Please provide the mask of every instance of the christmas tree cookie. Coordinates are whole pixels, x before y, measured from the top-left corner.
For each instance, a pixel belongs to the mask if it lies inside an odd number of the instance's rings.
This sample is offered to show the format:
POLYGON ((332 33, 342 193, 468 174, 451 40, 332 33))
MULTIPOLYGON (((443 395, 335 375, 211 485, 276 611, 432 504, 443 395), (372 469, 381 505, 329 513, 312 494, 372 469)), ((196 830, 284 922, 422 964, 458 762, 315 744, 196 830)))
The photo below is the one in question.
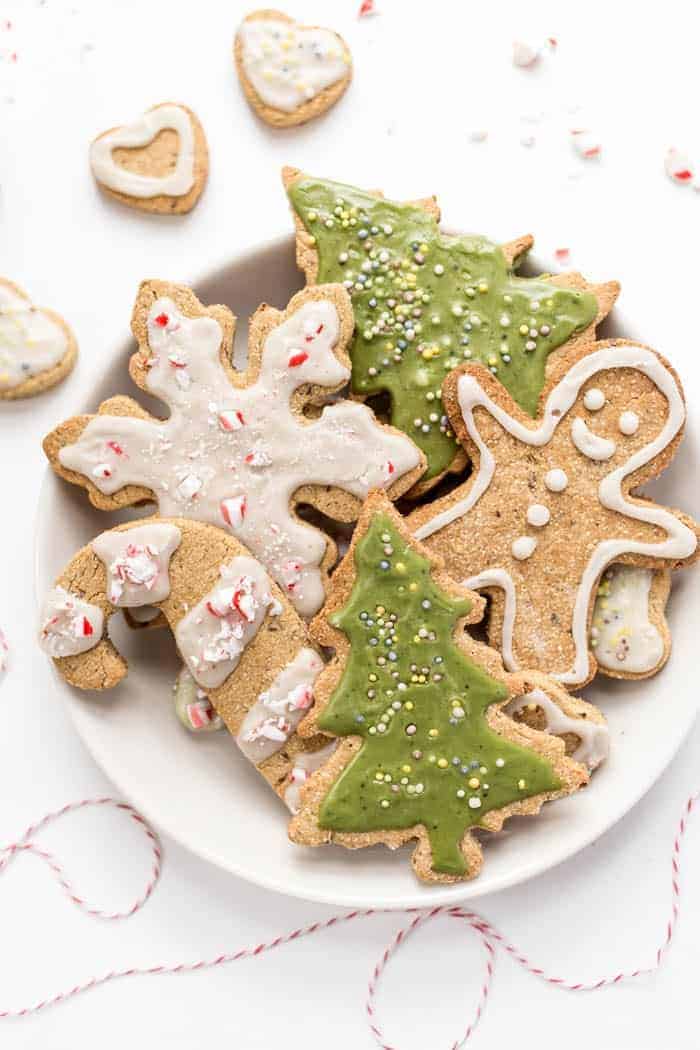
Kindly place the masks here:
POLYGON ((353 327, 350 299, 338 284, 307 289, 295 296, 284 312, 263 305, 250 322, 248 371, 239 374, 230 363, 234 318, 225 306, 203 307, 187 287, 149 280, 141 285, 131 323, 139 348, 130 362, 130 374, 139 387, 169 404, 171 413, 165 421, 151 416, 133 399, 117 395, 101 405, 96 416, 76 416, 61 424, 45 439, 44 448, 52 468, 63 478, 86 489, 93 505, 106 511, 154 500, 162 514, 209 522, 235 535, 267 568, 301 614, 312 616, 323 603, 328 569, 336 562, 336 546, 325 533, 299 519, 296 506, 308 503, 337 521, 353 521, 370 488, 380 486, 395 499, 413 485, 424 469, 424 457, 415 444, 400 431, 378 422, 369 407, 345 400, 326 403, 351 377, 346 349, 353 327))
POLYGON ((443 377, 466 359, 484 362, 525 412, 535 415, 550 353, 566 343, 592 339, 596 323, 608 313, 619 291, 616 284, 589 286, 578 273, 533 279, 516 277, 513 271, 533 242, 529 237, 500 247, 479 236, 446 236, 438 228, 440 214, 434 198, 401 204, 353 187, 308 176, 288 167, 283 174, 297 229, 297 259, 308 283, 341 281, 351 295, 356 327, 351 350, 353 392, 360 398, 389 395, 391 422, 411 436, 426 455, 428 467, 416 494, 435 484, 448 470, 462 469, 465 461, 440 400, 443 377))
POLYGON ((333 577, 328 602, 310 627, 316 641, 335 650, 335 658, 315 682, 315 707, 301 725, 301 734, 319 731, 340 739, 336 750, 300 790, 300 811, 289 826, 292 841, 313 845, 334 841, 354 849, 381 842, 393 847, 417 839, 412 864, 421 879, 448 882, 477 876, 483 859, 472 829, 499 830, 509 815, 537 813, 544 802, 573 792, 588 781, 584 766, 566 757, 563 741, 506 717, 501 708, 534 687, 556 694, 557 688, 544 676, 505 674, 498 653, 472 639, 463 628, 481 617, 482 599, 459 586, 443 572, 442 562, 417 543, 383 494, 376 492, 367 499, 347 555, 333 577))
MULTIPOLYGON (((678 510, 661 507, 636 491, 670 464, 683 434, 686 412, 682 388, 674 371, 660 355, 644 346, 620 339, 572 348, 558 355, 542 395, 542 409, 535 420, 529 417, 483 365, 467 363, 447 377, 442 392, 448 415, 474 467, 469 479, 449 495, 411 513, 407 523, 416 536, 444 558, 448 571, 466 585, 490 595, 489 640, 501 650, 506 668, 538 667, 572 689, 585 685, 597 671, 596 652, 613 644, 614 625, 591 622, 600 579, 613 563, 667 571, 696 561, 700 526, 678 510)), ((618 677, 634 677, 655 671, 665 660, 667 639, 645 635, 654 652, 637 645, 613 666, 618 677)), ((621 627, 636 630, 647 617, 651 575, 644 590, 624 599, 621 627)), ((662 623, 668 580, 659 580, 651 618, 662 623)))
POLYGON ((321 658, 309 639, 307 629, 284 593, 275 585, 265 570, 234 537, 215 527, 181 518, 150 517, 111 529, 77 552, 43 602, 38 641, 65 680, 78 688, 103 691, 115 688, 128 672, 127 663, 110 639, 107 629, 109 619, 116 611, 154 606, 172 631, 193 686, 186 723, 190 729, 200 727, 203 719, 213 728, 220 716, 245 756, 291 807, 301 775, 328 754, 328 741, 323 737, 300 739, 295 729, 312 703, 314 682, 322 667, 321 658))

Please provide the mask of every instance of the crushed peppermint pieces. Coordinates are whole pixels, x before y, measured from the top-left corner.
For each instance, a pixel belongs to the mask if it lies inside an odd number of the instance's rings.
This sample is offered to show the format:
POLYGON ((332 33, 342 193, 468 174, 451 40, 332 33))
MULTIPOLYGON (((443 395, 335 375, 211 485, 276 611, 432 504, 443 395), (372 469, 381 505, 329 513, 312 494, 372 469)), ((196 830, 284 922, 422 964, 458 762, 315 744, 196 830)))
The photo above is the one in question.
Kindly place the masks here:
POLYGON ((5 673, 8 667, 9 651, 9 645, 4 631, 0 627, 0 677, 5 673))
POLYGON ((667 153, 664 164, 665 171, 668 177, 673 181, 682 185, 692 184, 694 177, 694 169, 688 157, 678 150, 674 148, 670 148, 667 153))
POLYGON ((602 146, 599 139, 588 129, 580 128, 570 130, 570 137, 573 148, 580 157, 584 159, 594 159, 599 157, 602 152, 602 146))

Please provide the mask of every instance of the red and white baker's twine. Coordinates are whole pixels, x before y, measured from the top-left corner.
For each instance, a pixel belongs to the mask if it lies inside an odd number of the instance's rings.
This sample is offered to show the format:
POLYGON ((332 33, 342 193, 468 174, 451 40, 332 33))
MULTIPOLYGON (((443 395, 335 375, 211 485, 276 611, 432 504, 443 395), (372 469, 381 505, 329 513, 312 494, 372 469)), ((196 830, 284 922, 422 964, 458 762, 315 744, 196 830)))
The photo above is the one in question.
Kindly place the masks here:
MULTIPOLYGON (((162 856, 158 837, 141 815, 128 804, 111 798, 103 797, 71 803, 47 815, 27 829, 17 841, 0 848, 0 875, 20 853, 32 853, 46 863, 71 901, 87 914, 99 918, 113 920, 128 918, 140 909, 150 897, 160 876, 162 856), (127 910, 110 912, 89 904, 76 894, 57 859, 35 843, 34 837, 49 824, 66 815, 90 807, 113 807, 125 813, 138 824, 148 839, 152 856, 152 865, 146 888, 127 910)), ((548 983, 570 991, 592 991, 653 972, 659 968, 671 943, 679 915, 680 895, 680 852, 689 817, 700 800, 700 792, 688 798, 679 822, 672 849, 672 891, 671 912, 652 964, 626 972, 618 972, 591 982, 575 981, 552 975, 534 964, 521 950, 511 943, 483 916, 459 906, 441 906, 430 909, 405 909, 402 913, 411 916, 410 922, 399 930, 375 966, 369 982, 366 1009, 370 1029, 381 1050, 397 1050, 396 1045, 388 1042, 377 1020, 376 995, 380 979, 391 957, 410 935, 427 922, 441 916, 464 921, 478 936, 484 950, 485 962, 476 1009, 462 1035, 451 1044, 450 1050, 458 1050, 469 1040, 481 1018, 490 992, 496 951, 500 948, 530 973, 548 983)), ((37 1013, 107 982, 125 977, 190 973, 256 956, 296 940, 351 921, 388 911, 381 909, 363 909, 337 915, 278 936, 269 941, 196 961, 117 969, 83 981, 63 991, 21 1008, 0 1010, 0 1019, 17 1018, 37 1013)))

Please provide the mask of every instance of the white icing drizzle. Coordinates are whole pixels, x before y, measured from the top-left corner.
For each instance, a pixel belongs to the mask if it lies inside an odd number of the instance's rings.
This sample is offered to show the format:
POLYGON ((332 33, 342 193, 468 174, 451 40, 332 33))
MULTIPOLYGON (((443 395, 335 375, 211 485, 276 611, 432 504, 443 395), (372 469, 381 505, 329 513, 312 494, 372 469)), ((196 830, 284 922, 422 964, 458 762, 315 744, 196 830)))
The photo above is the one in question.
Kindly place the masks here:
POLYGON ((94 176, 103 185, 110 189, 136 198, 147 199, 162 195, 177 197, 186 195, 194 185, 195 143, 193 126, 188 112, 176 104, 166 104, 150 110, 133 123, 114 129, 93 142, 90 148, 90 161, 94 176), (136 148, 148 146, 162 130, 174 130, 178 136, 178 153, 175 168, 164 176, 149 176, 130 171, 116 163, 113 157, 113 151, 118 148, 136 148))
POLYGON ((68 340, 64 329, 44 311, 36 307, 26 298, 0 281, 0 390, 7 390, 18 386, 28 379, 55 366, 67 352, 68 340))
POLYGON ((295 763, 290 775, 290 780, 282 798, 292 814, 296 814, 300 807, 301 788, 315 771, 319 768, 329 759, 336 749, 338 741, 332 740, 326 745, 316 751, 308 751, 298 754, 295 758, 295 763))
POLYGON ((518 560, 526 560, 533 554, 537 546, 537 538, 523 535, 517 538, 513 541, 511 549, 514 558, 518 560))
POLYGON ((514 671, 518 669, 518 664, 513 651, 513 638, 516 608, 516 592, 513 580, 509 572, 504 569, 493 568, 463 580, 463 586, 472 590, 479 590, 492 587, 498 587, 504 591, 505 601, 503 616, 501 651, 503 662, 507 670, 514 671))
POLYGON ((566 714, 558 704, 538 688, 510 702, 505 708, 505 713, 512 715, 531 705, 541 708, 545 716, 547 732, 557 736, 569 733, 576 735, 580 742, 572 755, 575 760, 581 762, 592 772, 608 757, 610 745, 609 729, 606 723, 600 723, 581 717, 577 717, 566 714))
POLYGON ((595 461, 605 461, 611 458, 617 449, 614 442, 598 435, 591 431, 584 419, 579 417, 574 420, 571 427, 571 437, 576 448, 585 456, 595 461))
POLYGON ((625 435, 628 436, 634 435, 637 431, 639 427, 639 416, 634 412, 629 410, 622 413, 619 418, 618 423, 619 430, 625 435))
POLYGON ((303 647, 286 667, 282 669, 266 691, 260 694, 257 701, 247 713, 238 733, 236 741, 243 754, 256 765, 273 755, 286 743, 313 702, 313 685, 324 664, 320 657, 313 649, 303 647))
POLYGON ((236 667, 243 651, 258 633, 270 607, 273 615, 281 613, 281 607, 271 595, 269 578, 259 563, 247 556, 237 556, 220 568, 221 581, 177 624, 174 634, 181 655, 197 684, 206 689, 216 688, 221 685, 236 667))
POLYGON ((605 395, 599 388, 590 388, 585 394, 583 399, 585 408, 590 411, 598 411, 605 405, 605 395))
POLYGON ((291 22, 272 19, 251 19, 243 22, 238 31, 242 45, 242 61, 245 74, 260 98, 267 106, 286 112, 291 112, 312 99, 323 90, 347 75, 350 62, 350 57, 338 36, 330 30, 319 28, 303 28, 291 22))
POLYGON ((559 493, 565 490, 568 485, 568 478, 564 470, 560 468, 554 468, 546 473, 544 480, 545 487, 552 492, 559 493))
POLYGON ((309 301, 269 334, 264 345, 260 373, 255 383, 239 390, 231 385, 218 356, 223 333, 217 321, 210 317, 186 318, 169 298, 156 300, 147 318, 151 354, 146 389, 171 404, 171 416, 163 422, 98 414, 91 420, 76 443, 59 451, 61 464, 88 477, 102 493, 111 494, 128 484, 143 485, 153 490, 162 516, 195 518, 230 530, 263 562, 302 615, 313 615, 323 603, 324 593, 320 567, 327 548, 327 537, 291 514, 290 503, 296 490, 304 484, 334 485, 364 500, 371 488, 387 487, 420 463, 420 453, 408 437, 380 426, 369 407, 346 400, 325 407, 317 419, 302 421, 289 404, 293 392, 307 383, 333 388, 349 379, 349 371, 332 352, 339 339, 339 318, 334 302, 322 299, 309 301))
POLYGON ((615 565, 606 571, 599 587, 594 608, 590 637, 590 643, 599 664, 608 669, 633 673, 647 673, 655 668, 663 659, 665 647, 663 638, 657 627, 649 621, 649 596, 652 580, 652 570, 635 566, 615 565))
POLYGON ((551 515, 549 510, 545 505, 536 503, 529 506, 526 515, 527 520, 530 525, 534 527, 541 528, 545 526, 549 523, 551 515))
POLYGON ((205 693, 197 684, 187 668, 183 667, 177 677, 173 690, 174 711, 178 719, 185 728, 194 733, 203 733, 217 731, 224 727, 224 721, 218 714, 205 693))
POLYGON ((60 586, 56 586, 47 596, 43 605, 40 622, 39 643, 42 649, 54 658, 59 658, 78 655, 95 647, 101 641, 104 625, 103 611, 98 607, 69 592, 60 586))
MULTIPOLYGON (((675 561, 689 557, 696 550, 697 540, 694 532, 667 509, 647 502, 635 503, 628 501, 621 490, 624 479, 655 458, 673 439, 685 422, 685 409, 682 394, 673 375, 652 351, 632 344, 619 343, 586 355, 575 363, 564 378, 548 395, 543 422, 533 428, 513 418, 484 391, 475 377, 468 373, 461 376, 458 383, 458 398, 467 432, 479 450, 479 470, 465 498, 457 501, 425 523, 414 533, 421 541, 469 512, 489 486, 494 476, 495 458, 479 432, 474 416, 474 408, 481 405, 516 439, 530 446, 542 447, 549 442, 556 428, 576 401, 582 385, 598 372, 616 368, 630 368, 645 374, 666 398, 668 409, 666 420, 655 438, 637 450, 622 464, 603 477, 598 486, 598 496, 602 505, 629 518, 657 526, 665 531, 667 539, 656 542, 619 538, 602 540, 596 545, 583 572, 577 589, 572 621, 575 660, 571 668, 554 676, 564 683, 574 685, 586 680, 589 669, 587 622, 591 593, 605 568, 624 554, 630 553, 675 561)), ((510 670, 518 669, 512 651, 512 635, 516 612, 516 587, 505 569, 498 568, 479 575, 491 578, 490 586, 503 586, 507 575, 502 651, 510 653, 510 670)))
POLYGON ((106 531, 91 542, 91 547, 105 565, 107 572, 107 596, 112 605, 132 608, 157 603, 167 598, 170 592, 169 567, 170 558, 181 542, 181 532, 177 527, 168 523, 156 522, 121 532, 115 531, 106 531))

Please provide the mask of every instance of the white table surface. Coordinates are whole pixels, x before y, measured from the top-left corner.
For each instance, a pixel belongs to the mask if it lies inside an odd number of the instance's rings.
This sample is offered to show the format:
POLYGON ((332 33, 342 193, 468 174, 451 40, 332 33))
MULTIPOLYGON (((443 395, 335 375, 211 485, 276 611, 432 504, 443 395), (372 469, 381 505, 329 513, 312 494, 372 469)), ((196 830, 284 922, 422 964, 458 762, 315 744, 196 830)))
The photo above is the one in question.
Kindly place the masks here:
MULTIPOLYGON (((0 460, 3 472, 0 620, 12 643, 11 670, 0 686, 0 843, 14 838, 28 822, 68 800, 111 792, 56 700, 51 671, 34 645, 33 516, 44 466, 39 438, 89 396, 105 357, 125 335, 137 281, 147 276, 189 281, 216 261, 290 227, 277 169, 285 162, 367 186, 379 185, 398 198, 438 192, 447 223, 505 239, 528 230, 536 231, 541 259, 569 246, 572 263, 592 277, 623 280, 622 310, 648 342, 671 356, 684 340, 698 341, 696 249, 700 196, 671 184, 662 171, 668 145, 697 150, 697 57, 692 5, 669 0, 646 21, 642 8, 592 1, 588 5, 379 1, 381 16, 357 22, 357 0, 298 2, 292 12, 311 22, 324 19, 345 34, 354 54, 356 79, 342 104, 311 127, 279 133, 258 125, 244 102, 231 65, 230 40, 245 4, 204 0, 188 6, 162 0, 19 0, 0 11, 0 271, 69 319, 80 341, 81 357, 74 376, 48 396, 0 409, 0 460), (129 211, 100 197, 87 170, 87 144, 96 133, 166 99, 185 101, 200 115, 210 141, 211 175, 204 197, 190 217, 160 219, 129 211), (521 72, 509 64, 512 39, 558 37, 558 50, 537 73, 521 72), (583 124, 599 132, 605 153, 600 164, 579 161, 567 140, 567 127, 583 124), (488 128, 489 141, 474 146, 468 133, 488 128), (538 137, 531 150, 519 144, 525 131, 538 137), (540 113, 540 124, 525 126, 520 116, 540 113)), ((362 1007, 368 973, 401 919, 383 915, 212 973, 116 983, 36 1018, 3 1024, 0 1038, 6 1050, 137 1046, 271 1048, 371 1047, 362 1007)), ((332 913, 330 909, 277 896, 226 876, 167 840, 163 882, 141 915, 120 925, 90 921, 68 906, 38 860, 21 856, 0 879, 0 1009, 30 1001, 114 966, 192 959, 266 938, 332 913)), ((626 819, 581 855, 528 885, 478 901, 482 911, 540 962, 565 975, 586 978, 651 962, 670 904, 670 848, 682 802, 699 785, 700 728, 696 728, 663 779, 626 819)), ((683 915, 675 947, 658 977, 586 997, 548 988, 499 957, 492 999, 471 1046, 527 1046, 651 1050, 696 1046, 694 996, 698 969, 700 829, 691 829, 685 858, 683 915)), ((447 1046, 471 1011, 481 973, 480 951, 461 925, 436 922, 398 957, 379 998, 387 1035, 401 1050, 447 1046)), ((70 874, 89 899, 118 907, 138 893, 146 874, 146 851, 121 820, 84 814, 45 834, 42 841, 68 859, 70 874)))

